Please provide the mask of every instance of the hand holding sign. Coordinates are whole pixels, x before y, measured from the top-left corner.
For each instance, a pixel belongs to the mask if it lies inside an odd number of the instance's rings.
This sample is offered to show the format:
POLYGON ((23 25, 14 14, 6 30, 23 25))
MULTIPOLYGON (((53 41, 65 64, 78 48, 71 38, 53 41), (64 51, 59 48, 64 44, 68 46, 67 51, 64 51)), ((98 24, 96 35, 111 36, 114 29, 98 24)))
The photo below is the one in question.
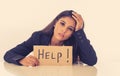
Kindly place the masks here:
POLYGON ((39 62, 37 58, 31 55, 29 56, 28 56, 20 60, 19 63, 25 66, 32 66, 32 67, 40 65, 39 64, 39 62))

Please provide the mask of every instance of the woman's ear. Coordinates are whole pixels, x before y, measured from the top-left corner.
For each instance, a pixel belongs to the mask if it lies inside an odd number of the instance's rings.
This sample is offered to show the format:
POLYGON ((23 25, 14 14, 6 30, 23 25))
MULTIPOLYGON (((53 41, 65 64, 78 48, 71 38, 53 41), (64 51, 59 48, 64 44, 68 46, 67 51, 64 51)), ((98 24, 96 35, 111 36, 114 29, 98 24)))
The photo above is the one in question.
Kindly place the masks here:
POLYGON ((55 23, 53 27, 55 28, 55 23))
POLYGON ((54 23, 54 27, 55 27, 58 20, 57 19, 54 23))

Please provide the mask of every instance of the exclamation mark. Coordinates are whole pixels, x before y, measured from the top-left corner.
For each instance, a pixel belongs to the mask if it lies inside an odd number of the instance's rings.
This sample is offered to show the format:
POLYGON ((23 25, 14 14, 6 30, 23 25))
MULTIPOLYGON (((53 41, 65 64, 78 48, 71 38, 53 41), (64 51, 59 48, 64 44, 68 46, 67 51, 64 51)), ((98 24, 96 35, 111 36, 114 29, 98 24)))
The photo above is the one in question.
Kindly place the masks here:
POLYGON ((69 49, 67 49, 67 63, 69 62, 69 58, 68 60, 69 56, 69 49))

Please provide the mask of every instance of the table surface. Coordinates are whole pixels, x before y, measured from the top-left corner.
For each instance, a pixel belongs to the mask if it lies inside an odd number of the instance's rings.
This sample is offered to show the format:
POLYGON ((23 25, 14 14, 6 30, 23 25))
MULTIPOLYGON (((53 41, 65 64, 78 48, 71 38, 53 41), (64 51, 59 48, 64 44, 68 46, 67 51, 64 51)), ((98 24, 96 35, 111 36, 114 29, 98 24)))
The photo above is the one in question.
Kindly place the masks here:
POLYGON ((81 76, 79 75, 84 76, 96 76, 97 72, 97 69, 95 67, 91 66, 82 65, 78 64, 70 66, 43 66, 31 67, 19 66, 12 64, 10 64, 6 62, 0 62, 1 70, 0 70, 2 74, 2 75, 7 76, 35 76, 33 75, 38 76, 79 76, 77 75, 81 76))
POLYGON ((104 59, 100 58, 102 59, 98 59, 98 61, 96 65, 94 66, 90 66, 77 64, 70 66, 44 66, 30 67, 20 66, 8 63, 3 60, 3 56, 1 56, 0 59, 0 72, 2 76, 120 76, 120 70, 119 72, 120 66, 120 62, 119 58, 104 59))

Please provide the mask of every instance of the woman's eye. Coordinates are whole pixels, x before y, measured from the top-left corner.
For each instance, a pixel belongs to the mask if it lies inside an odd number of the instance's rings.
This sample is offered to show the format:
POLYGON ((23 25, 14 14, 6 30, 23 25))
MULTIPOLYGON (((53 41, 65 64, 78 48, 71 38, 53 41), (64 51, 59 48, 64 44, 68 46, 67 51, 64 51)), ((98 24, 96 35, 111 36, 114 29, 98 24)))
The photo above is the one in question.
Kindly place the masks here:
POLYGON ((65 23, 61 22, 60 23, 61 25, 65 25, 65 23))
POLYGON ((72 28, 67 28, 71 31, 74 31, 74 29, 72 28))

